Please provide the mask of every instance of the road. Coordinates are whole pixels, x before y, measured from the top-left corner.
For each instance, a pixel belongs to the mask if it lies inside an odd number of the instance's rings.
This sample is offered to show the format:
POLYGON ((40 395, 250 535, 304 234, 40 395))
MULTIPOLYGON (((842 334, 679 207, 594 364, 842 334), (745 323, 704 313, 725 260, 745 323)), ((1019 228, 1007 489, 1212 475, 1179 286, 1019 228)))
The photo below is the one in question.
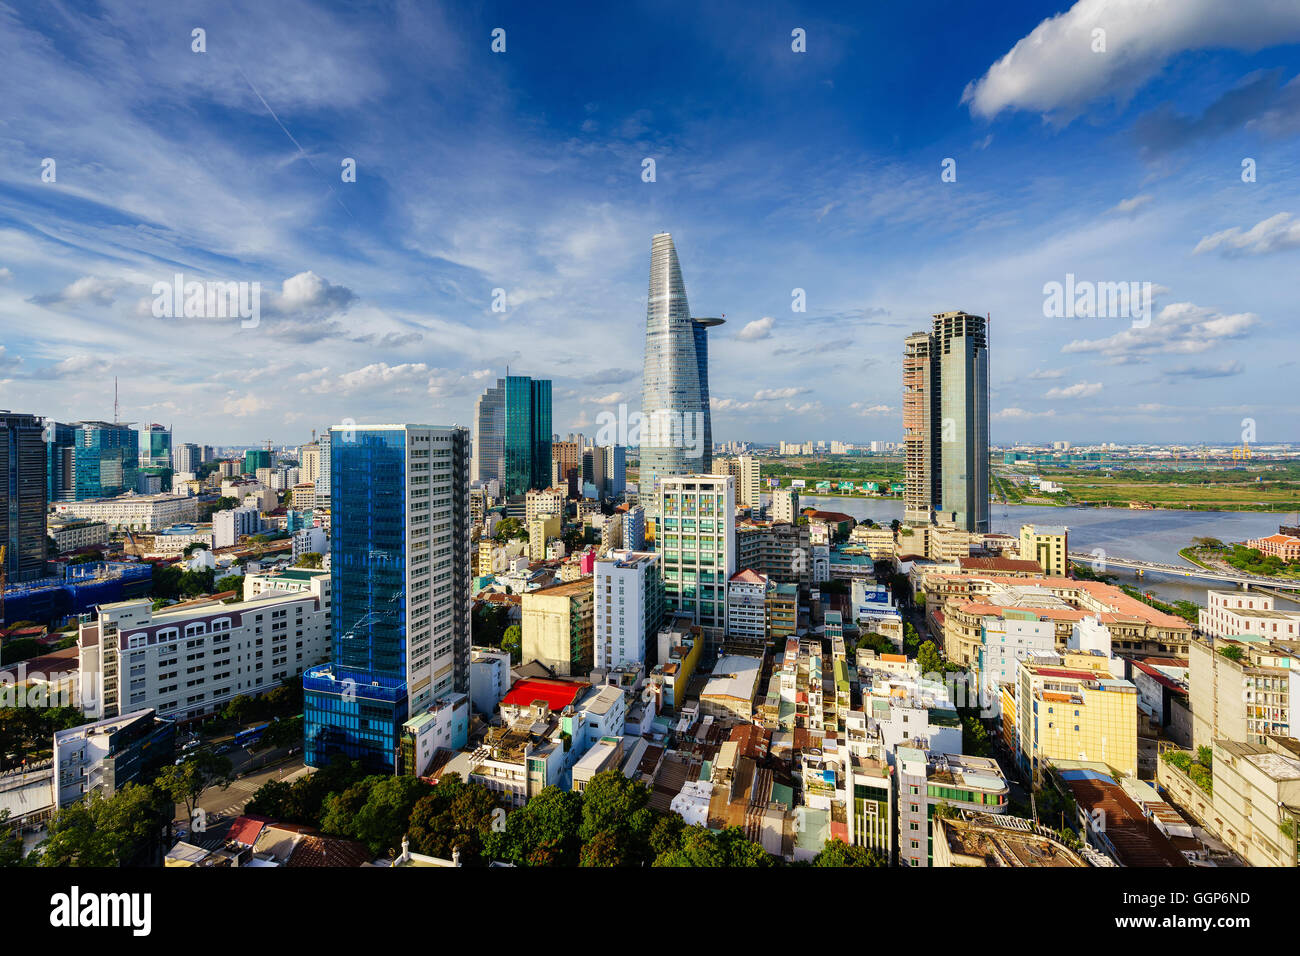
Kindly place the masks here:
MULTIPOLYGON (((234 763, 236 757, 243 757, 239 765, 246 768, 254 764, 256 768, 237 779, 226 789, 212 788, 205 792, 199 800, 198 807, 203 810, 209 827, 230 821, 243 813, 244 806, 264 783, 273 780, 293 780, 306 771, 300 746, 297 753, 290 758, 287 747, 250 757, 244 750, 228 753, 234 763)), ((174 819, 176 827, 188 827, 186 806, 177 804, 174 819)))

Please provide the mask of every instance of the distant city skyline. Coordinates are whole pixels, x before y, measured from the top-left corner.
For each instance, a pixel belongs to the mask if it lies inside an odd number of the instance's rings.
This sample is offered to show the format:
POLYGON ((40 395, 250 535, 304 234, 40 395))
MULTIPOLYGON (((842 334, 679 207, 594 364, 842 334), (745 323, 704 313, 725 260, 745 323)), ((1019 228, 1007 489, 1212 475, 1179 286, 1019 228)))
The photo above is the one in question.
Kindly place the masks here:
POLYGON ((448 421, 471 425, 475 398, 510 365, 554 381, 554 430, 594 432, 598 414, 641 401, 646 236, 668 230, 688 257, 696 313, 728 316, 710 344, 713 438, 774 442, 799 436, 902 440, 898 341, 932 314, 960 308, 991 317, 991 440, 1232 441, 1250 417, 1260 442, 1298 440, 1292 279, 1300 249, 1299 6, 1276 3, 1224 22, 1213 3, 1189 0, 1172 13, 1136 3, 1110 25, 1108 53, 1085 47, 1087 4, 897 5, 832 15, 809 6, 760 17, 736 3, 678 16, 662 9, 490 11, 447 4, 365 12, 302 0, 272 7, 240 0, 204 12, 211 52, 192 53, 190 11, 105 0, 96 18, 49 17, 43 7, 12 10, 0 35, 0 74, 7 82, 5 161, 0 166, 0 407, 65 421, 110 420, 116 375, 123 420, 168 422, 181 442, 296 442, 336 422, 448 421), (259 283, 257 317, 190 318, 170 290, 186 283, 233 283, 237 307, 259 283), (924 23, 938 15, 955 42, 935 56, 924 23), (491 30, 508 31, 507 53, 491 52, 491 30), (791 49, 794 28, 806 32, 806 53, 791 49))

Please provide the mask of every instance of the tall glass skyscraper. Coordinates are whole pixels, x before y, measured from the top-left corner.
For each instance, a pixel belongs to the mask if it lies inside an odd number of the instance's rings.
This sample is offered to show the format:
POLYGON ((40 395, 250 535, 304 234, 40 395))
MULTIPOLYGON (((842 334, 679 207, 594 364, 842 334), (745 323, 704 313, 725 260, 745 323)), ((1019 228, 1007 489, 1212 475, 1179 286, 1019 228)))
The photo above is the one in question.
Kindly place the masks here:
POLYGON ((7 580, 13 584, 44 576, 47 554, 46 525, 47 497, 46 469, 47 460, 41 420, 31 415, 0 410, 0 545, 5 546, 4 569, 7 580))
POLYGON ((395 769, 403 721, 450 692, 467 693, 470 638, 470 592, 469 435, 463 428, 416 425, 334 426, 329 434, 333 516, 331 534, 331 590, 332 662, 304 672, 306 763, 320 768, 338 754, 381 771, 395 769))
POLYGON ((916 524, 932 520, 973 532, 989 531, 988 480, 989 415, 988 392, 988 350, 986 318, 957 311, 934 315, 932 332, 914 332, 905 342, 903 408, 906 457, 905 519, 916 524))
POLYGON ((652 239, 642 397, 643 420, 640 437, 639 494, 652 501, 657 479, 684 474, 708 474, 712 466, 712 436, 708 381, 707 329, 723 323, 721 318, 691 318, 677 255, 670 233, 658 233, 652 239))
POLYGON ((75 424, 73 458, 75 501, 115 496, 136 491, 138 476, 139 434, 127 424, 100 422, 79 422, 75 424))
POLYGON ((504 495, 521 495, 532 489, 542 489, 551 486, 552 404, 551 381, 521 376, 508 376, 486 391, 476 405, 473 480, 501 479, 504 495))

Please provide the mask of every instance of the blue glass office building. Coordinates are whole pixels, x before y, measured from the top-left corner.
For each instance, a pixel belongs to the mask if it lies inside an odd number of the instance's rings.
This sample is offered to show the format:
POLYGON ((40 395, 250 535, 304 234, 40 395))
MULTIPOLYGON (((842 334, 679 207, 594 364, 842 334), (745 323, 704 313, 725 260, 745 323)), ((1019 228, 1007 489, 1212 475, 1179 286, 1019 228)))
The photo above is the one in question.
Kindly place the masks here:
POLYGON ((332 662, 304 672, 306 763, 324 767, 336 754, 359 761, 380 772, 396 769, 403 721, 444 693, 468 691, 469 583, 468 435, 463 429, 405 425, 331 429, 330 476, 333 506, 331 536, 331 592, 332 662))
POLYGON ((100 422, 79 422, 74 425, 73 450, 73 472, 74 498, 78 501, 117 496, 136 489, 138 477, 139 433, 127 424, 100 422))

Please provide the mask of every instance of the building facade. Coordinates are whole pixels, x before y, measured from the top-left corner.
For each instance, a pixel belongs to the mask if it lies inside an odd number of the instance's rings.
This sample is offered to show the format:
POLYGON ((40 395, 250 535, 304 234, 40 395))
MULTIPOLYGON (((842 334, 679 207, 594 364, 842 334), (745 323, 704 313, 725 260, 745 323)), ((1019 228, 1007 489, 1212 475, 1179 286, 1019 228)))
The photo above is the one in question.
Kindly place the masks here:
POLYGON ((645 500, 653 500, 659 478, 694 473, 709 473, 712 468, 712 438, 708 378, 707 330, 722 323, 723 319, 711 318, 696 319, 691 316, 676 250, 670 233, 661 233, 653 236, 647 310, 638 491, 645 500))
POLYGON ((662 558, 666 608, 669 613, 689 614, 712 641, 721 639, 726 627, 727 584, 736 569, 734 477, 729 476, 697 475, 662 476, 659 485, 656 547, 662 558))
POLYGON ((48 498, 47 469, 47 452, 43 438, 44 425, 36 416, 0 411, 0 546, 4 547, 3 570, 9 583, 18 583, 44 577, 47 557, 46 520, 48 498))
POLYGON ((337 753, 380 770, 396 767, 404 722, 451 692, 469 692, 471 569, 469 502, 469 434, 461 428, 403 424, 331 428, 331 494, 348 505, 334 513, 331 526, 332 624, 336 637, 332 662, 304 673, 306 763, 320 767, 337 753))

